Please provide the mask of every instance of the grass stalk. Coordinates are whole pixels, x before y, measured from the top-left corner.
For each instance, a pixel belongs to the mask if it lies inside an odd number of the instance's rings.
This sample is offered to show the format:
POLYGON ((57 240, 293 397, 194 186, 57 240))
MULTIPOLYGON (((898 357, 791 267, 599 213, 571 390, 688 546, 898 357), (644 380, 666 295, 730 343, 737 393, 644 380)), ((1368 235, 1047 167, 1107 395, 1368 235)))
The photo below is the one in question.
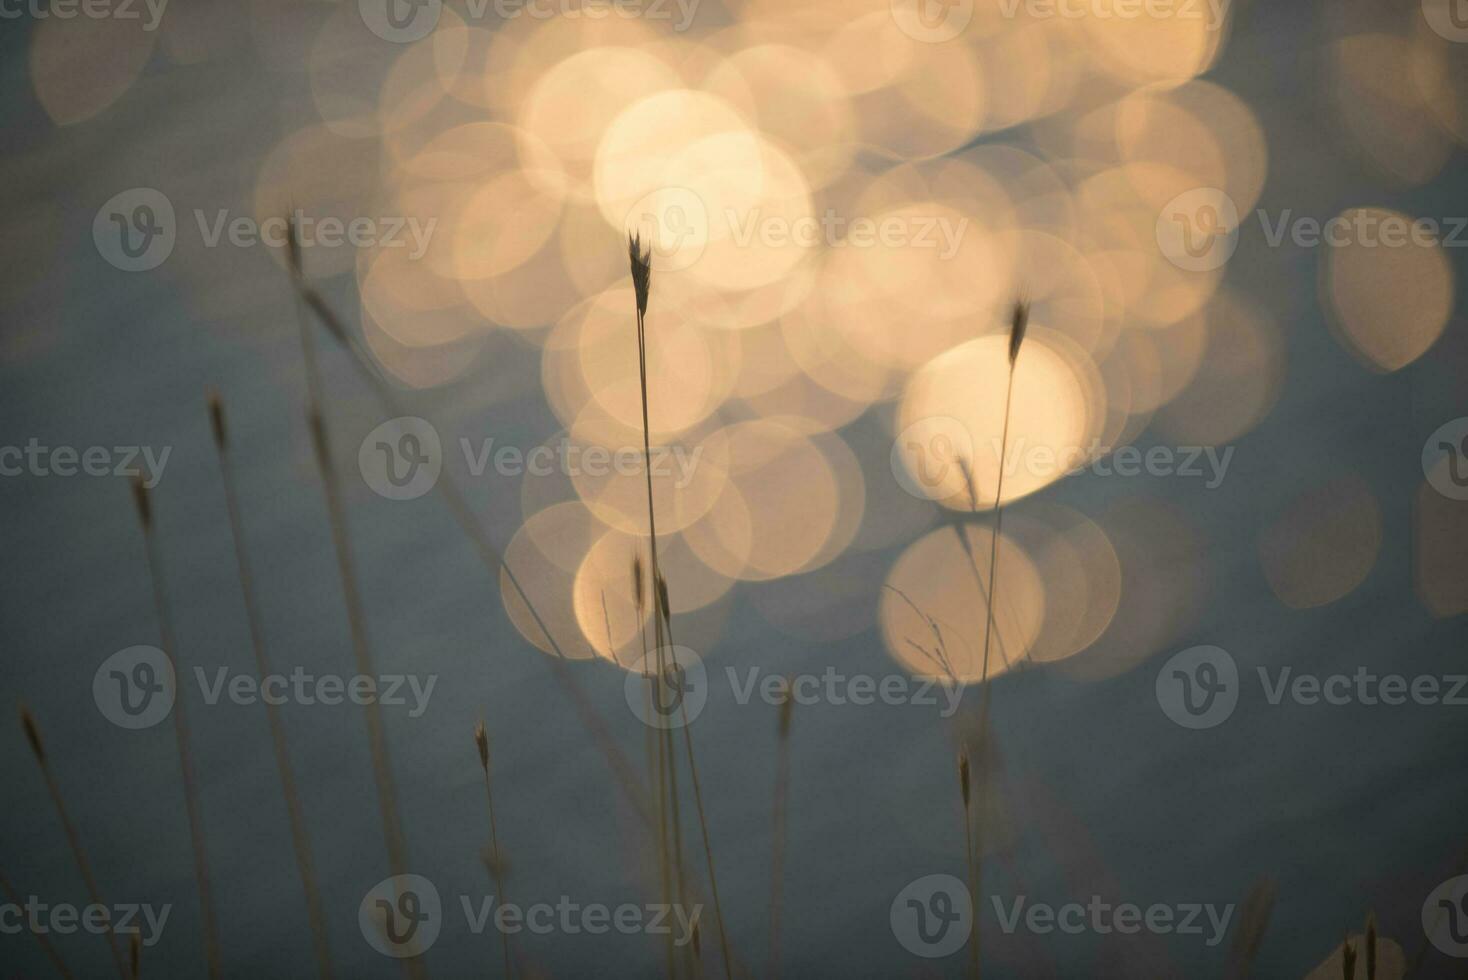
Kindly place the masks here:
POLYGON ((209 873, 202 810, 194 768, 182 674, 179 668, 178 649, 166 593, 163 563, 155 529, 149 492, 138 477, 133 482, 134 497, 143 534, 157 620, 163 649, 175 666, 176 698, 171 712, 178 750, 197 889, 200 903, 203 937, 208 975, 213 980, 221 976, 222 966, 218 938, 218 926, 209 873))
MULTIPOLYGON (((277 770, 286 807, 295 860, 303 889, 318 971, 323 980, 330 980, 333 974, 325 917, 303 810, 288 750, 283 720, 278 705, 266 698, 265 709, 277 770)), ((244 532, 223 404, 217 395, 211 393, 208 401, 212 433, 220 465, 226 506, 257 673, 262 680, 272 673, 244 532)))
MULTIPOLYGON (((307 383, 307 422, 326 505, 328 522, 346 609, 349 633, 356 672, 361 676, 376 677, 366 626, 365 609, 358 580, 343 496, 336 472, 322 409, 321 393, 324 389, 306 316, 297 316, 307 383)), ((377 700, 371 698, 362 708, 390 872, 395 877, 407 875, 409 863, 384 725, 377 700)), ((298 230, 293 220, 289 224, 289 265, 293 281, 304 280, 298 230)), ((403 968, 410 976, 424 972, 418 956, 403 957, 403 968)))
MULTIPOLYGON (((565 654, 508 563, 488 537, 449 470, 445 468, 433 489, 463 532, 493 580, 502 574, 531 616, 555 655, 549 659, 555 677, 572 698, 573 706, 596 746, 604 753, 618 785, 643 824, 652 826, 651 811, 633 770, 613 738, 610 731, 568 666, 565 654)), ((391 385, 375 367, 371 356, 347 328, 345 322, 307 282, 301 272, 298 246, 293 248, 290 280, 296 297, 349 357, 350 362, 391 417, 409 415, 391 385)), ((309 338, 303 338, 303 345, 309 345, 309 338)))
MULTIPOLYGON (((978 846, 973 863, 973 901, 976 912, 982 898, 983 824, 986 792, 989 780, 988 763, 990 753, 988 744, 992 686, 989 682, 990 653, 998 591, 997 573, 999 544, 1002 534, 1003 502, 1003 487, 1016 364, 1028 326, 1029 303, 1021 298, 1014 305, 1011 317, 1008 351, 1008 365, 995 496, 995 517, 992 537, 989 573, 989 600, 986 604, 986 620, 980 683, 983 688, 979 725, 981 740, 979 806, 977 834, 978 846)), ((979 975, 979 957, 980 931, 977 917, 970 942, 973 948, 971 964, 976 980, 979 975)))
POLYGON ((777 726, 777 743, 775 784, 772 807, 772 845, 770 918, 771 926, 768 975, 772 980, 778 977, 785 845, 790 775, 790 735, 794 700, 787 683, 786 693, 780 705, 777 726))
MULTIPOLYGON (((647 347, 645 318, 650 292, 651 270, 651 248, 643 246, 639 235, 629 236, 629 258, 635 296, 641 406, 652 579, 656 590, 655 627, 659 661, 659 684, 665 677, 663 633, 665 629, 668 644, 672 644, 672 625, 666 580, 661 573, 658 560, 654 497, 651 474, 649 393, 647 379, 647 347)), ((726 980, 732 978, 732 967, 725 921, 723 916, 710 837, 685 702, 680 702, 683 715, 682 727, 696 809, 709 876, 726 980)), ((675 821, 675 843, 678 836, 676 817, 677 793, 675 777, 671 782, 675 821)), ((671 771, 676 777, 676 759, 674 755, 671 771)))
MULTIPOLYGON (((55 948, 48 939, 44 932, 31 930, 43 952, 62 977, 70 980, 73 976, 55 948)), ((24 901, 14 888, 4 873, 0 870, 0 890, 11 904, 18 907, 23 905, 24 901)), ((109 943, 114 942, 114 934, 110 929, 107 934, 109 938, 109 943)))
MULTIPOLYGON (((481 720, 475 727, 475 739, 484 779, 490 834, 492 872, 501 905, 509 902, 504 885, 504 862, 499 843, 491 783, 489 743, 485 723, 481 720)), ((500 938, 503 956, 504 974, 507 980, 512 976, 509 942, 508 936, 500 930, 500 938)))
MULTIPOLYGON (((973 832, 973 816, 971 808, 971 776, 969 759, 966 747, 961 746, 958 763, 958 768, 963 815, 966 856, 966 866, 970 895, 971 906, 974 911, 974 927, 977 932, 978 908, 978 871, 975 859, 973 832)), ((976 978, 979 974, 979 947, 977 941, 968 942, 970 957, 970 970, 976 978)))
MULTIPOLYGON (((340 487, 335 472, 324 421, 314 406, 307 416, 317 463, 322 477, 332 538, 347 611, 348 624, 356 671, 363 676, 376 676, 365 624, 365 614, 340 487)), ((369 699, 363 710, 390 868, 393 875, 408 874, 408 857, 399 815, 396 790, 381 712, 375 700, 369 699)))

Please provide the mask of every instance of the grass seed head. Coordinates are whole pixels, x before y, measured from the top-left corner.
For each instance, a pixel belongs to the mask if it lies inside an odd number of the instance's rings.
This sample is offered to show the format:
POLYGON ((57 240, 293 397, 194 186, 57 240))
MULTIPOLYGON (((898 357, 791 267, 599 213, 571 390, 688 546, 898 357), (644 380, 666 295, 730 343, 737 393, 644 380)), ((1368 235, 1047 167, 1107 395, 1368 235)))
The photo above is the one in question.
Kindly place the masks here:
POLYGON ((136 475, 132 478, 131 485, 134 500, 141 524, 145 531, 150 530, 152 525, 152 515, 151 504, 148 490, 144 485, 141 475, 136 475))
POLYGON ((475 724, 474 737, 482 767, 487 773, 489 762, 489 748, 486 727, 482 720, 475 724))
POLYGON ((1377 970, 1377 930, 1374 912, 1368 916, 1366 925, 1365 944, 1365 951, 1367 980, 1376 980, 1377 970))
POLYGON ((296 221, 294 211, 287 218, 288 233, 287 242, 287 257, 288 267, 292 277, 298 280, 303 279, 303 260, 299 229, 296 221))
POLYGON ((636 296, 637 312, 639 317, 645 316, 650 290, 651 266, 650 268, 651 250, 650 246, 643 246, 639 232, 630 235, 628 240, 631 272, 636 296))
POLYGON ((794 701, 792 694, 787 684, 787 690, 779 706, 778 727, 778 734, 781 739, 787 738, 789 734, 794 701))
POLYGON ((643 566, 640 554, 633 556, 632 571, 634 598, 637 610, 640 615, 645 605, 644 578, 643 566))
POLYGON ((329 446, 324 421, 318 409, 313 404, 308 410, 308 427, 310 431, 313 445, 319 464, 323 470, 329 469, 330 465, 329 446))
POLYGON ((212 435, 218 449, 223 450, 227 448, 227 431, 222 401, 217 391, 211 389, 207 395, 212 435))
POLYGON ((971 791, 970 766, 967 749, 960 747, 958 766, 962 798, 965 808, 969 806, 971 791))
POLYGON ((45 764, 45 753, 37 725, 29 709, 23 706, 20 710, 22 725, 28 742, 33 753, 41 764, 45 764))
POLYGON ((1009 360, 1012 367, 1016 361, 1027 330, 1030 310, 1030 304, 1027 298, 1021 298, 1015 302, 1011 316, 1009 347, 1009 360))

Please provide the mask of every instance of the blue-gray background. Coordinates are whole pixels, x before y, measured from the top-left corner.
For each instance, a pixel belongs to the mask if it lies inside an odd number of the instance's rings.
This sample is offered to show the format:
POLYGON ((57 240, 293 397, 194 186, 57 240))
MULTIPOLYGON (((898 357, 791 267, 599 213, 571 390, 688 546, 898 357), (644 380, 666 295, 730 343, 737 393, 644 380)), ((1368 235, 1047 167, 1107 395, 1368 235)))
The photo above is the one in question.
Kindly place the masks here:
MULTIPOLYGON (((263 609, 277 667, 349 672, 350 651, 323 501, 302 423, 303 377, 290 293, 263 250, 224 249, 141 276, 114 271, 91 246, 92 215, 117 190, 152 184, 182 203, 248 212, 253 171, 276 139, 310 119, 300 78, 256 62, 247 43, 194 66, 150 71, 116 104, 83 126, 54 127, 30 93, 26 20, 0 25, 5 139, 0 314, 0 444, 172 446, 155 505, 182 662, 250 670, 251 655, 203 400, 211 384, 226 396, 263 609)), ((1036 901, 1239 902, 1261 874, 1278 881, 1278 903, 1258 961, 1261 976, 1303 976, 1374 908, 1386 934, 1417 954, 1422 899, 1455 869, 1468 838, 1464 708, 1270 707, 1252 698, 1220 729, 1186 733, 1157 710, 1152 681, 1165 652, 1127 675, 1088 685, 1042 670, 1000 679, 993 700, 1014 825, 1011 858, 990 864, 988 887, 1036 901)), ((1128 495, 1166 500, 1200 532, 1209 589, 1196 626, 1176 647, 1216 642, 1240 661, 1318 671, 1463 672, 1468 624, 1431 618, 1412 590, 1411 515, 1423 438, 1448 419, 1468 414, 1468 346, 1460 313, 1428 356, 1393 376, 1368 373, 1332 340, 1317 303, 1317 253, 1252 247, 1246 236, 1227 278, 1266 308, 1285 333, 1287 382, 1266 422, 1240 441, 1227 481, 1208 492, 1196 481, 1071 479, 1039 495, 1097 516, 1128 495), (1252 534, 1296 495, 1347 466, 1363 474, 1384 509, 1384 545, 1367 581, 1343 600, 1316 611, 1289 611, 1267 589, 1252 534)), ((395 505, 370 493, 342 456, 377 669, 440 676, 425 716, 386 711, 412 863, 449 901, 493 892, 478 855, 487 837, 471 727, 484 716, 495 744, 499 826, 515 901, 653 902, 639 867, 646 840, 545 660, 509 626, 496 588, 434 497, 395 505)), ((157 641, 141 536, 122 479, 0 478, 0 613, 5 701, 32 706, 108 902, 174 903, 162 944, 144 953, 148 975, 202 976, 204 961, 172 728, 123 733, 96 711, 90 691, 96 665, 118 648, 157 641)), ((922 707, 809 706, 795 720, 782 967, 786 976, 961 976, 965 957, 922 964, 896 943, 887 921, 891 898, 916 876, 964 870, 953 766, 954 732, 978 713, 974 691, 951 722, 922 707)), ((314 964, 262 707, 203 706, 192 687, 194 739, 228 975, 310 976, 314 964)), ((1326 216, 1362 203, 1439 216, 1462 208, 1463 154, 1430 186, 1400 193, 1384 186, 1342 143, 1325 101, 1316 4, 1255 3, 1241 9, 1215 78, 1250 103, 1267 132, 1272 167, 1260 207, 1326 216)), ((368 948, 356 926, 360 897, 388 873, 358 710, 293 707, 285 712, 341 976, 392 976, 398 967, 368 948)), ((775 709, 717 686, 695 732, 731 939, 744 964, 761 973, 766 955, 775 709)), ((1195 937, 1001 937, 985 909, 986 965, 1004 975, 1222 976, 1226 945, 1208 949, 1195 937)), ((458 384, 405 400, 445 433, 531 446, 560 428, 531 383, 539 370, 533 349, 502 343, 458 384)), ((0 865, 23 893, 82 904, 86 896, 17 723, 1 741, 0 865)), ((799 642, 768 626, 742 588, 711 664, 782 672, 892 672, 875 630, 828 646, 799 642)), ((647 975, 657 969, 657 946, 644 937, 520 936, 523 955, 551 976, 647 975)), ((382 416, 344 359, 325 358, 337 445, 351 448, 382 416)), ((643 728, 624 706, 621 672, 595 663, 575 670, 626 755, 641 759, 643 728)), ((498 947, 451 918, 427 963, 441 977, 498 972, 498 947)), ((494 540, 508 541, 519 513, 516 481, 479 481, 470 493, 494 540)), ((844 430, 872 480, 888 479, 882 426, 866 417, 844 430)), ((0 971, 43 976, 50 970, 30 936, 0 936, 0 971)), ((102 941, 81 935, 56 940, 79 976, 109 971, 102 941)), ((1419 976, 1445 976, 1462 966, 1431 951, 1419 976)), ((348 284, 329 284, 333 301, 354 312, 348 284)), ((1462 249, 1448 251, 1460 285, 1468 276, 1462 249)))

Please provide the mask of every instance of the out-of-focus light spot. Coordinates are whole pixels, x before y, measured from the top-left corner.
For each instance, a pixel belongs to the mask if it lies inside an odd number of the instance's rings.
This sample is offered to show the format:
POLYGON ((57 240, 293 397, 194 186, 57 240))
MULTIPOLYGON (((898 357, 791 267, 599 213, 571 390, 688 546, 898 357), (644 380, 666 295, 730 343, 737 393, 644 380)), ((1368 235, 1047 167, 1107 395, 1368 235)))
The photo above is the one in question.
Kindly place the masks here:
MULTIPOLYGON (((1464 559, 1464 542, 1468 540, 1468 501, 1453 500, 1441 494, 1431 484, 1423 482, 1416 493, 1413 523, 1415 562, 1415 588, 1420 599, 1435 617, 1446 618, 1468 613, 1468 563, 1464 559)), ((1444 456, 1439 465, 1446 467, 1450 465, 1449 457, 1444 456)))
MULTIPOLYGON (((1121 81, 1131 85, 1156 84, 1166 86, 1179 85, 1207 71, 1218 55, 1228 34, 1228 5, 1219 6, 1224 21, 1220 24, 1212 10, 1198 10, 1195 17, 1126 16, 1124 12, 1103 10, 1113 4, 1099 0, 1098 13, 1080 19, 1099 65, 1121 81)), ((1112 0, 1119 7, 1125 0, 1112 0)))
POLYGON ((1207 341, 1198 369, 1189 386, 1159 412, 1158 428, 1182 445, 1221 446, 1234 441, 1260 423, 1273 406, 1285 377, 1284 347, 1277 328, 1263 313, 1232 292, 1222 294, 1206 309, 1207 341))
POLYGON ((989 567, 993 533, 987 526, 969 524, 935 530, 907 547, 890 571, 880 598, 879 617, 884 643, 894 659, 912 674, 966 684, 994 678, 1021 663, 1041 631, 1046 603, 1045 585, 1029 556, 1014 540, 1004 535, 999 541, 996 576, 998 581, 986 674, 984 649, 991 594, 989 567))
POLYGON ((57 125, 72 125, 93 118, 122 97, 140 77, 159 38, 155 31, 142 31, 140 21, 109 17, 73 17, 65 20, 53 15, 39 20, 31 34, 29 56, 30 80, 40 105, 57 125))
POLYGON ((611 121, 625 107, 654 94, 681 87, 679 75, 660 59, 641 51, 626 48, 606 47, 579 52, 542 72, 517 116, 524 132, 552 151, 570 178, 570 189, 578 200, 591 200, 593 167, 598 146, 611 121))
POLYGON ((683 531, 692 550, 714 570, 732 579, 761 580, 782 577, 807 568, 823 551, 837 525, 840 487, 830 462, 815 444, 795 430, 774 420, 764 419, 737 423, 710 436, 706 443, 718 458, 727 460, 729 481, 708 515, 683 531))
MULTIPOLYGON (((903 458, 930 497, 953 509, 992 509, 999 480, 1007 392, 1010 378, 1009 336, 992 335, 962 345, 937 358, 914 375, 899 406, 898 431, 919 432, 927 419, 956 419, 963 445, 955 445, 950 434, 912 446, 904 447, 903 458)), ((1087 392, 1100 401, 1100 380, 1079 375, 1076 364, 1047 344, 1043 327, 1032 326, 1014 368, 1003 487, 1004 502, 1016 501, 1059 479, 1084 460, 1104 406, 1090 403, 1087 392)))
POLYGON ((1191 628, 1207 595, 1210 576, 1204 544, 1197 532, 1172 507, 1153 499, 1137 497, 1120 500, 1098 521, 1113 547, 1121 570, 1120 598, 1115 615, 1102 637, 1081 653, 1058 662, 1056 668, 1078 680, 1095 681, 1121 675, 1167 649, 1191 628))
POLYGON ((1383 537, 1380 505, 1362 478, 1353 474, 1302 495, 1261 533, 1257 548, 1266 580, 1279 600, 1291 608, 1304 609, 1325 605, 1344 597, 1362 583, 1377 559, 1383 537))
POLYGON ((1406 184, 1422 184, 1436 175, 1447 160, 1452 145, 1414 82, 1414 50, 1409 40, 1385 34, 1363 34, 1335 41, 1330 52, 1333 70, 1330 90, 1344 124, 1370 161, 1386 175, 1406 184))
POLYGON ((1436 234, 1409 216, 1379 208, 1347 209, 1338 218, 1346 243, 1329 247, 1322 267, 1322 298, 1339 341, 1374 371, 1392 372, 1406 366, 1426 352, 1443 333, 1454 302, 1454 272, 1438 241, 1450 232, 1435 221, 1436 234))
POLYGON ((546 654, 553 654, 552 639, 568 659, 589 659, 597 655, 588 634, 584 633, 575 608, 577 572, 605 531, 578 502, 554 505, 528 517, 503 551, 504 562, 500 576, 501 597, 511 623, 526 640, 546 654), (507 570, 513 570, 514 577, 534 607, 534 614, 517 591, 507 570))
POLYGON ((1005 533, 1013 536, 1030 556, 1045 587, 1045 618, 1029 653, 1035 662, 1055 662, 1083 652, 1107 630, 1120 602, 1121 568, 1115 551, 1101 527, 1073 509, 1051 504, 1029 504, 1006 520, 1005 533))

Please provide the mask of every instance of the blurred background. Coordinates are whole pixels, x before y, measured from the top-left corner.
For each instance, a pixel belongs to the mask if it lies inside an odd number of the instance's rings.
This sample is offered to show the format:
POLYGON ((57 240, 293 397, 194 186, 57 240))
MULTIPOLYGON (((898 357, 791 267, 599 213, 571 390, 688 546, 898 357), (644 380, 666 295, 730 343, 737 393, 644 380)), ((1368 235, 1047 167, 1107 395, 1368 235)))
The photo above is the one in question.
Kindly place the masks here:
MULTIPOLYGON (((1461 976, 1468 943, 1423 921, 1468 862, 1463 704, 1268 696, 1280 675, 1451 677, 1468 673, 1468 347, 1459 295, 1467 246, 1468 14, 1460 0, 1322 3, 931 0, 162 1, 31 1, 5 8, 0 307, 0 567, 7 695, 32 711, 47 751, 39 768, 18 721, 1 744, 0 870, 16 895, 84 906, 91 899, 45 779, 53 777, 106 902, 172 906, 144 974, 207 976, 204 932, 174 724, 117 713, 108 658, 133 646, 170 647, 186 718, 224 976, 320 972, 265 704, 209 695, 198 679, 257 674, 225 491, 233 490, 273 670, 352 678, 362 636, 376 673, 433 685, 422 703, 380 705, 408 866, 388 860, 364 706, 289 699, 279 709, 336 976, 402 973, 360 911, 373 888, 403 870, 430 880, 442 901, 441 930, 409 972, 502 975, 501 936, 469 928, 460 901, 660 903, 656 745, 677 753, 685 874, 704 907, 698 955, 667 965, 660 936, 565 930, 509 936, 514 976, 724 975, 755 976, 1340 976, 1341 941, 1377 916, 1382 976, 1461 976), (696 658, 696 715, 664 742, 636 693, 657 626, 647 537, 651 493, 674 638, 696 658), (995 904, 1061 905, 1232 906, 1227 933, 1005 930, 995 904), (898 896, 930 874, 970 881, 965 827, 981 859, 977 968, 962 949, 915 948, 898 896), (1204 645, 1229 710, 1191 724, 1170 658, 1204 645), (651 248, 643 360, 627 234, 651 248), (473 729, 482 719, 490 746, 497 862, 473 729), (228 483, 211 432, 207 391, 228 411, 228 483), (813 677, 787 715, 760 682, 813 677), (347 543, 362 613, 349 617, 337 543, 347 543), (330 452, 324 483, 306 406, 318 405, 330 452), (149 483, 147 535, 130 496, 129 467, 149 483), (853 704, 854 676, 898 692, 853 704), (972 759, 974 796, 965 814, 959 752, 972 759), (704 826, 717 872, 719 915, 710 902, 704 826), (1011 356, 1016 303, 1028 310, 1023 342, 1011 356), (644 408, 658 469, 643 471, 644 408)), ((115 971, 103 937, 43 936, 77 977, 115 971)), ((44 945, 0 930, 4 975, 57 975, 44 945)))

